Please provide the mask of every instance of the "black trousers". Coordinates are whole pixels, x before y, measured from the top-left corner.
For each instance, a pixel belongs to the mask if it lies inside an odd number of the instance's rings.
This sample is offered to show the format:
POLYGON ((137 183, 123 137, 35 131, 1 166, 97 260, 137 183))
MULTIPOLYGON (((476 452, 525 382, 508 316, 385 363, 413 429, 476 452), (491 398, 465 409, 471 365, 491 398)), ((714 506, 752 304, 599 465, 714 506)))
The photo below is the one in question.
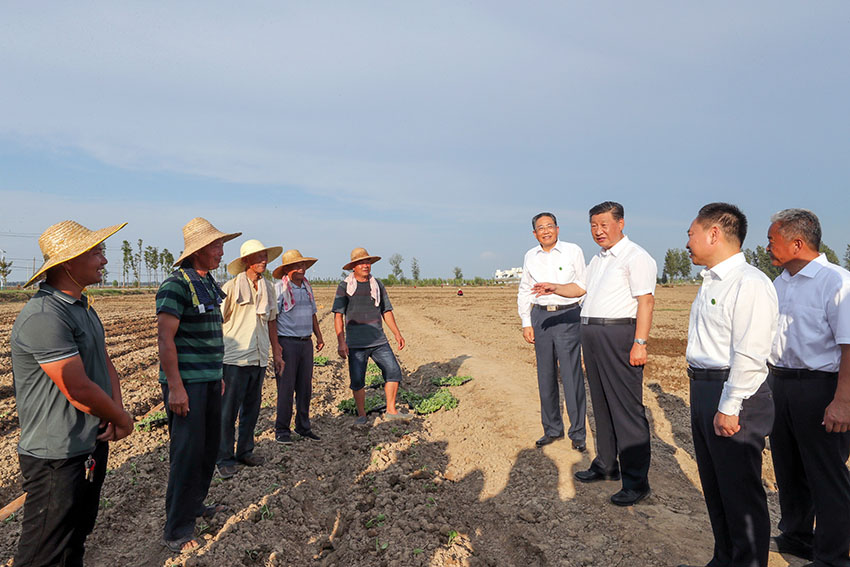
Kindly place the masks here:
POLYGON ((221 380, 209 382, 184 384, 189 400, 189 413, 183 417, 176 415, 168 409, 168 384, 161 384, 167 412, 170 439, 169 456, 170 464, 165 506, 166 510, 166 521, 164 529, 164 539, 172 541, 191 537, 194 533, 195 519, 203 514, 205 500, 214 473, 221 432, 221 380))
POLYGON ((739 416, 740 430, 730 438, 715 435, 713 423, 726 379, 692 379, 690 383, 691 423, 696 459, 715 542, 714 554, 707 567, 768 567, 770 521, 762 479, 762 452, 765 446, 765 438, 770 432, 774 418, 774 407, 771 393, 767 382, 763 383, 757 393, 744 401, 739 416))
POLYGON ((293 411, 293 394, 295 399, 296 416, 295 421, 295 431, 300 434, 312 430, 309 415, 310 400, 312 395, 313 361, 313 340, 303 340, 291 339, 279 336, 278 341, 281 346, 285 365, 283 373, 276 375, 278 397, 277 402, 277 414, 275 424, 275 432, 277 437, 285 438, 290 436, 290 427, 293 411))
POLYGON ((779 529, 784 535, 803 544, 812 546, 816 563, 822 565, 850 567, 850 473, 846 465, 850 452, 850 433, 827 433, 822 423, 825 409, 833 399, 837 383, 836 378, 822 377, 790 378, 770 375, 774 396, 776 419, 770 439, 773 460, 779 492, 781 515, 779 529))
POLYGON ((596 443, 597 455, 590 467, 600 473, 611 474, 620 469, 623 489, 644 491, 648 488, 648 473, 651 457, 649 426, 642 399, 643 366, 630 366, 629 357, 634 338, 635 324, 605 326, 599 325, 581 325, 581 340, 596 429, 596 443))
POLYGON ((51 460, 19 455, 24 490, 27 494, 20 538, 14 562, 16 567, 53 566, 82 567, 85 548, 85 539, 93 530, 97 516, 101 489, 107 469, 108 443, 98 443, 93 453, 95 462, 94 481, 90 482, 85 479, 85 464, 88 454, 67 459, 51 460))
POLYGON ((223 379, 225 383, 225 391, 222 397, 220 446, 217 458, 217 464, 223 466, 231 466, 251 455, 255 446, 254 434, 260 411, 263 383, 266 371, 266 366, 240 366, 225 364, 223 368, 223 379), (239 423, 236 427, 237 416, 239 423), (234 443, 236 448, 234 453, 234 443))
POLYGON ((559 389, 559 381, 563 389, 567 413, 570 423, 568 435, 571 440, 584 443, 586 436, 586 397, 583 372, 581 366, 581 335, 580 308, 550 312, 534 307, 531 313, 531 319, 534 332, 538 385, 541 408, 541 420, 544 432, 547 436, 558 437, 564 435, 564 424, 562 416, 559 389))

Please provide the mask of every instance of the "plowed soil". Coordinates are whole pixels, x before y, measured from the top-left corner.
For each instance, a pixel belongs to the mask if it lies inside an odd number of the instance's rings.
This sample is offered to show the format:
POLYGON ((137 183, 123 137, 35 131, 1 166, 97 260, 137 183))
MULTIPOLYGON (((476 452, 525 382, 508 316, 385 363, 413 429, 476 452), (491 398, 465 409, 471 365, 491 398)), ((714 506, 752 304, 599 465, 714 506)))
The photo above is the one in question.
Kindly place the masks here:
MULTIPOLYGON (((688 312, 696 287, 659 288, 643 391, 653 434, 652 496, 634 508, 619 509, 608 502, 620 483, 606 482, 584 485, 574 482, 573 472, 587 468, 593 456, 593 438, 588 439, 588 453, 580 454, 564 440, 536 450, 534 442, 541 434, 533 348, 522 340, 513 287, 468 288, 461 298, 450 288, 393 288, 389 290, 407 347, 398 354, 405 378, 402 387, 425 393, 434 390, 430 378, 458 374, 474 376, 473 382, 451 389, 461 402, 457 408, 404 422, 388 422, 376 414, 369 428, 353 428, 353 418, 337 411, 336 404, 349 396, 347 366, 338 358, 331 314, 332 289, 316 290, 329 365, 315 368, 312 419, 321 441, 299 440, 289 447, 275 444, 273 427, 276 392, 273 377, 268 374, 257 432, 257 453, 267 457, 265 466, 241 469, 231 480, 213 479, 208 502, 228 504, 230 511, 197 528, 204 547, 188 555, 174 555, 161 546, 168 453, 167 429, 154 427, 113 443, 97 526, 88 540, 87 566, 133 566, 306 565, 343 566, 564 565, 649 566, 707 562, 713 542, 697 475, 690 432, 685 353, 688 312)), ((121 377, 125 406, 138 417, 160 402, 153 294, 97 299, 95 306, 106 327, 108 347, 121 377)), ((18 433, 8 343, 11 326, 24 302, 0 303, 0 506, 21 494, 16 448, 18 433)), ((20 530, 20 512, 0 525, 0 562, 13 556, 20 530)), ((766 450, 764 476, 774 521, 779 519, 770 455, 766 450)), ((771 553, 771 567, 789 565, 783 557, 771 553)))

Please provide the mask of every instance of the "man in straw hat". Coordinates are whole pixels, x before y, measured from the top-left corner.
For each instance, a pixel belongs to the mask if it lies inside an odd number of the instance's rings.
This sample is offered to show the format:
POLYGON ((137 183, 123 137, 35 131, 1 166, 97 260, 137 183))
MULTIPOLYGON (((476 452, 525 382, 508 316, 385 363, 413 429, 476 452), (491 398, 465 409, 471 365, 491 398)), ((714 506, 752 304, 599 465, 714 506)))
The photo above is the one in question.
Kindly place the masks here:
POLYGON ((273 277, 280 280, 274 285, 278 300, 277 337, 282 353, 284 365, 282 372, 276 374, 278 395, 275 431, 277 443, 291 444, 290 424, 292 419, 294 393, 296 404, 296 417, 295 432, 305 438, 316 440, 321 438, 312 430, 309 414, 309 409, 312 392, 313 363, 312 334, 316 336, 316 350, 320 352, 325 345, 316 315, 317 309, 311 285, 305 276, 305 271, 316 262, 316 258, 303 257, 297 249, 284 252, 281 265, 273 271, 273 277))
POLYGON ((183 227, 184 251, 175 263, 176 270, 160 286, 156 298, 160 368, 159 378, 167 411, 170 439, 170 467, 166 498, 166 518, 163 543, 173 552, 189 552, 201 544, 192 538, 197 517, 210 518, 223 507, 205 507, 204 503, 215 468, 221 433, 222 373, 224 346, 220 305, 225 295, 209 272, 217 268, 223 255, 223 245, 242 233, 222 233, 205 219, 198 217, 190 221, 183 227))
POLYGON ((63 221, 48 228, 38 240, 45 262, 24 286, 46 277, 39 290, 22 309, 14 324, 10 339, 13 380, 20 427, 18 451, 26 500, 19 544, 14 565, 56 565, 83 566, 85 539, 95 526, 101 489, 107 468, 108 442, 126 437, 133 431, 133 417, 123 409, 118 375, 106 350, 104 329, 84 290, 86 286, 101 282, 103 268, 107 263, 102 242, 123 227, 126 222, 93 232, 73 221, 63 221))
POLYGON ((394 336, 400 350, 404 348, 405 341, 398 328, 392 310, 392 306, 383 283, 371 275, 371 265, 380 260, 380 256, 370 256, 364 248, 355 248, 351 253, 351 261, 343 266, 343 270, 353 270, 338 286, 332 309, 335 315, 334 323, 338 342, 338 353, 343 358, 348 358, 350 384, 356 404, 357 412, 356 425, 363 425, 367 423, 365 408, 365 377, 368 360, 370 356, 381 370, 385 383, 386 407, 386 417, 390 419, 410 417, 397 411, 395 401, 401 379, 401 369, 383 331, 382 320, 386 322, 394 336))
POLYGON ((266 247, 260 241, 251 239, 242 244, 239 257, 228 264, 228 272, 236 276, 222 286, 226 296, 222 306, 224 343, 223 379, 226 385, 222 401, 221 441, 217 462, 219 476, 230 479, 237 471, 237 462, 250 466, 260 466, 265 460, 254 452, 254 431, 259 415, 263 382, 269 357, 269 347, 273 346, 274 362, 279 368, 283 367, 280 349, 276 342, 276 330, 277 304, 273 285, 263 277, 267 264, 281 255, 282 247, 266 247), (234 439, 237 414, 239 418, 238 439, 234 439), (237 448, 234 454, 234 440, 237 448))

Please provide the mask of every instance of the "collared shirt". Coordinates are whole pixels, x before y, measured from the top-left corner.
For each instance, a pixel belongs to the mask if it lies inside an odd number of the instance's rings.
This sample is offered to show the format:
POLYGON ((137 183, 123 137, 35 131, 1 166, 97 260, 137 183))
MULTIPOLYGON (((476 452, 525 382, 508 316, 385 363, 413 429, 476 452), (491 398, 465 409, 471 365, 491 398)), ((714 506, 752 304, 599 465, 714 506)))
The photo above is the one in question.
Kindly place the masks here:
MULTIPOLYGON (((289 285, 294 304, 288 312, 280 309, 277 319, 277 336, 302 337, 310 337, 313 332, 313 315, 318 312, 316 305, 307 292, 307 286, 303 284, 299 286, 290 281, 289 285)), ((282 293, 282 280, 278 280, 275 284, 275 290, 279 298, 282 293)))
POLYGON ((561 284, 577 283, 582 289, 586 289, 585 276, 586 269, 583 253, 579 246, 558 240, 555 245, 547 254, 540 245, 533 248, 526 253, 523 261, 522 276, 519 284, 517 300, 519 313, 523 327, 531 327, 531 312, 533 304, 546 305, 570 305, 581 302, 581 298, 567 298, 554 294, 536 297, 532 294, 531 289, 535 283, 547 282, 561 284))
POLYGON ((91 452, 95 447, 100 418, 83 412, 75 408, 40 366, 79 355, 87 377, 111 397, 112 390, 106 357, 104 329, 94 309, 89 307, 85 294, 79 300, 43 282, 38 292, 29 300, 15 320, 10 339, 13 380, 21 433, 18 448, 20 454, 43 459, 66 459, 91 452))
POLYGON ((747 263, 743 253, 738 253, 710 268, 701 272, 703 281, 690 312, 686 360, 691 367, 706 369, 730 369, 729 376, 725 383, 717 410, 727 415, 738 415, 743 401, 755 393, 767 377, 767 363, 777 326, 778 306, 776 292, 772 283, 764 273, 747 263))
POLYGON ((648 294, 654 294, 657 274, 657 266, 655 261, 643 248, 632 242, 625 236, 608 250, 602 250, 592 258, 587 269, 587 293, 584 300, 581 313, 581 317, 618 318, 635 318, 637 313, 637 297, 648 294))
POLYGON ((836 372, 839 368, 842 344, 850 344, 850 272, 828 261, 822 253, 807 264, 793 276, 785 269, 774 282, 779 302, 779 316, 778 327, 770 358, 771 364, 781 367, 836 372))
POLYGON ((371 295, 371 285, 369 281, 363 282, 358 281, 355 293, 349 297, 347 293, 347 283, 343 280, 337 288, 331 312, 344 314, 346 334, 345 332, 346 343, 349 348, 368 348, 388 343, 383 327, 383 314, 393 309, 384 284, 379 280, 375 279, 378 286, 380 301, 377 307, 371 295))
POLYGON ((250 284, 251 296, 249 301, 241 304, 236 301, 237 294, 235 288, 238 276, 226 282, 222 287, 227 296, 222 304, 224 347, 224 364, 239 366, 267 366, 270 350, 269 321, 275 320, 278 314, 275 292, 271 282, 261 277, 258 281, 258 286, 263 284, 270 306, 270 313, 261 315, 257 313, 257 299, 258 291, 250 284))
MULTIPOLYGON (((219 305, 214 305, 212 310, 206 309, 202 313, 193 303, 191 285, 176 271, 163 281, 156 295, 156 313, 166 313, 179 319, 178 329, 174 337, 174 342, 178 360, 178 370, 182 381, 186 383, 198 383, 222 380, 222 361, 224 350, 222 331, 222 315, 219 305)), ((211 297, 215 297, 214 282, 210 273, 200 279, 211 297)), ((168 379, 160 363, 159 382, 166 383, 168 379)))

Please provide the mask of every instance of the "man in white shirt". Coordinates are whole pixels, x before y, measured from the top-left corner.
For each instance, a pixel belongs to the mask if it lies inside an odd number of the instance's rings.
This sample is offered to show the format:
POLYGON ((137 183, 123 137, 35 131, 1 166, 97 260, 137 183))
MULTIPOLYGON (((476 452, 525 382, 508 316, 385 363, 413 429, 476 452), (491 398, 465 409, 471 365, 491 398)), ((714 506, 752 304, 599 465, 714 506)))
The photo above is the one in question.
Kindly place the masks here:
MULTIPOLYGON (((603 202, 589 210, 591 234, 602 250, 593 257, 587 270, 587 293, 581 309, 581 341, 594 413, 597 455, 588 470, 575 472, 575 478, 582 482, 622 479, 622 489, 611 497, 612 503, 621 506, 632 506, 650 495, 648 476, 651 455, 649 427, 642 399, 643 369, 647 356, 646 343, 651 325, 657 269, 656 263, 644 249, 630 241, 624 233, 624 212, 621 203, 603 202)), ((566 286, 541 283, 534 286, 533 291, 539 295, 554 293, 568 297, 572 295, 566 286)))
POLYGON ((815 561, 813 565, 850 567, 850 473, 846 465, 850 452, 850 272, 828 261, 819 251, 822 230, 818 219, 810 210, 788 209, 773 215, 768 235, 768 248, 773 264, 785 269, 774 282, 779 302, 778 328, 770 356, 770 382, 773 390, 776 418, 770 438, 781 509, 780 535, 774 538, 772 549, 815 561))
POLYGON ((777 300, 773 285, 764 273, 747 263, 741 250, 747 229, 746 217, 736 206, 724 203, 711 203, 702 208, 688 230, 688 249, 694 264, 707 267, 701 273, 703 282, 691 308, 686 356, 689 367, 691 422, 696 459, 715 542, 713 556, 708 566, 767 567, 770 521, 761 475, 763 450, 773 422, 774 409, 767 381, 767 361, 776 328, 777 300))
POLYGON ((542 422, 544 435, 536 441, 536 446, 541 447, 564 437, 565 431, 561 408, 558 381, 559 371, 570 425, 568 434, 573 448, 580 452, 586 450, 586 397, 580 351, 580 298, 584 293, 585 262, 581 248, 574 244, 560 241, 556 216, 543 211, 532 218, 533 233, 540 244, 527 252, 524 258, 522 275, 519 286, 517 301, 524 339, 535 347, 542 422), (568 286, 575 297, 566 298, 555 295, 536 297, 532 292, 532 285, 538 282, 551 282, 568 286))

